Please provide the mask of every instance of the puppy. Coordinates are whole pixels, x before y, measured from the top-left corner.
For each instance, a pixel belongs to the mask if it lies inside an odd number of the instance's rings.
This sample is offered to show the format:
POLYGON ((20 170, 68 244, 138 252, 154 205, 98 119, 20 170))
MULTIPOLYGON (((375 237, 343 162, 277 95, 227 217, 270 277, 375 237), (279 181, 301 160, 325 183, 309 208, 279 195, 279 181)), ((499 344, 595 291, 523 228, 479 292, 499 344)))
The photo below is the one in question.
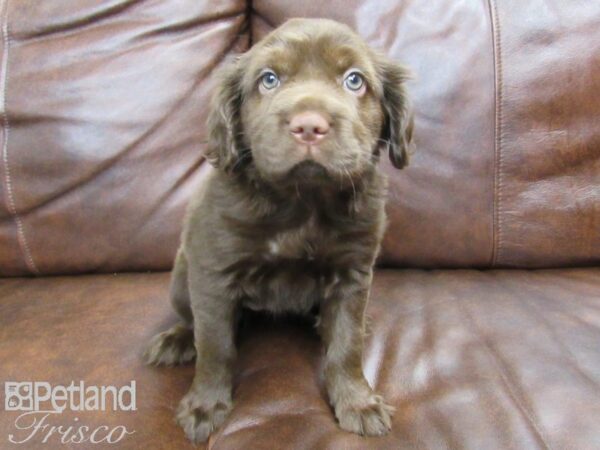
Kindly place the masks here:
POLYGON ((182 323, 154 337, 145 355, 149 364, 174 365, 197 359, 193 384, 179 405, 176 415, 188 438, 199 443, 223 423, 232 407, 232 369, 236 356, 234 341, 236 318, 242 307, 273 312, 307 313, 318 305, 320 312, 318 328, 325 347, 324 377, 330 401, 342 429, 365 435, 383 435, 390 429, 392 409, 369 386, 362 372, 363 337, 365 330, 365 311, 375 262, 385 225, 385 177, 376 168, 381 150, 388 153, 395 168, 405 166, 412 133, 412 121, 403 84, 408 77, 404 68, 373 51, 346 26, 327 19, 296 19, 287 22, 220 71, 208 121, 207 159, 216 168, 190 202, 179 249, 172 274, 171 299, 182 323))

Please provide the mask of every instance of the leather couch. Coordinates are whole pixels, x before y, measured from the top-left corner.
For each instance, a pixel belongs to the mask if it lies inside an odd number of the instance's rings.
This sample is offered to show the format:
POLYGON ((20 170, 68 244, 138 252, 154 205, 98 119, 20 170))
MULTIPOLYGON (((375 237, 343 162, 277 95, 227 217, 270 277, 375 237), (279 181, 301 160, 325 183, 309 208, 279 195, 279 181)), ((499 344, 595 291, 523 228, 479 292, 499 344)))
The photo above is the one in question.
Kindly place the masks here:
MULTIPOLYGON (((151 368, 142 365, 141 354, 150 337, 176 320, 167 300, 169 276, 187 198, 210 169, 202 157, 207 100, 213 85, 211 74, 230 53, 243 51, 274 27, 293 16, 330 17, 349 24, 374 45, 411 67, 416 77, 408 86, 416 108, 416 151, 407 170, 395 171, 386 160, 381 163, 390 180, 388 212, 390 220, 369 304, 370 326, 364 363, 367 379, 396 407, 391 434, 368 440, 339 430, 327 402, 320 376, 320 343, 310 324, 296 318, 252 317, 240 333, 232 415, 205 446, 214 449, 598 449, 600 438, 600 2, 570 0, 358 0, 319 2, 259 0, 108 0, 6 0, 1 3, 0 150, 0 381, 44 381, 52 384, 121 385, 136 381, 136 411, 67 411, 47 417, 47 426, 24 444, 10 444, 32 432, 16 411, 0 410, 0 448, 192 448, 173 420, 174 409, 191 382, 193 367, 151 368), (134 432, 115 444, 62 444, 59 429, 42 442, 51 425, 64 427, 124 427, 134 432)), ((1 389, 2 406, 8 403, 8 391, 1 389)))

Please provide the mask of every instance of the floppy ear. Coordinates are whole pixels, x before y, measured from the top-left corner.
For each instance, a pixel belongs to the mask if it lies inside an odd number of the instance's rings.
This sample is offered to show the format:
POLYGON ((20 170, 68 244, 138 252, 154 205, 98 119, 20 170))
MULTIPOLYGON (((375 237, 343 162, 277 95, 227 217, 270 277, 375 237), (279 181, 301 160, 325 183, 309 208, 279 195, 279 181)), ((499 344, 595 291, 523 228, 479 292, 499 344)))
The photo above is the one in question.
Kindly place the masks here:
POLYGON ((243 73, 240 57, 236 57, 216 73, 217 84, 211 102, 207 123, 208 140, 205 155, 208 161, 215 167, 228 172, 232 172, 237 168, 236 164, 240 159, 243 147, 242 138, 241 110, 242 100, 242 94, 241 81, 243 73))
POLYGON ((394 167, 401 169, 407 165, 409 156, 414 150, 414 144, 412 139, 414 119, 404 84, 410 77, 409 71, 400 65, 385 58, 381 58, 379 66, 379 71, 383 86, 382 106, 384 114, 384 122, 380 138, 389 152, 389 157, 394 167))

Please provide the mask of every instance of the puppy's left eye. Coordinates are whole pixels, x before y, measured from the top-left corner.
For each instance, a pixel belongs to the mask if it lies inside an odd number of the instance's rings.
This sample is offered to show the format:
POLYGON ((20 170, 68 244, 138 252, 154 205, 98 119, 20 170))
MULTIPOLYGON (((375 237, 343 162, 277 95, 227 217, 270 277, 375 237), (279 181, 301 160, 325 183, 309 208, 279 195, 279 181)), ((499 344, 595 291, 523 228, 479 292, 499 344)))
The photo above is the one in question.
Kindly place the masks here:
POLYGON ((271 90, 279 86, 280 82, 280 80, 278 76, 272 71, 267 71, 261 75, 261 83, 265 90, 271 90))
POLYGON ((364 79, 362 75, 357 71, 353 71, 346 76, 344 80, 344 86, 349 90, 355 92, 359 91, 363 87, 364 83, 364 79))

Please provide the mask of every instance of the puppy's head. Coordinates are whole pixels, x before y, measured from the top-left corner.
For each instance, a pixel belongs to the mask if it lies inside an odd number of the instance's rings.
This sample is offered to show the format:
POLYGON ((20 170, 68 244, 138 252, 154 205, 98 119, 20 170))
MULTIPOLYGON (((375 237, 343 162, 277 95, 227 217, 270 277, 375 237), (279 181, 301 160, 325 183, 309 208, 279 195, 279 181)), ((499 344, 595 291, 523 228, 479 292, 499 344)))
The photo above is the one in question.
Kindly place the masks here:
POLYGON ((381 150, 387 151, 394 166, 401 169, 406 163, 412 135, 412 120, 403 84, 408 77, 404 68, 370 49, 361 38, 344 25, 325 19, 292 19, 271 33, 246 53, 236 58, 220 72, 208 122, 209 134, 207 155, 212 164, 227 172, 236 173, 251 165, 262 180, 277 185, 322 182, 350 183, 359 178, 375 164, 381 150))

